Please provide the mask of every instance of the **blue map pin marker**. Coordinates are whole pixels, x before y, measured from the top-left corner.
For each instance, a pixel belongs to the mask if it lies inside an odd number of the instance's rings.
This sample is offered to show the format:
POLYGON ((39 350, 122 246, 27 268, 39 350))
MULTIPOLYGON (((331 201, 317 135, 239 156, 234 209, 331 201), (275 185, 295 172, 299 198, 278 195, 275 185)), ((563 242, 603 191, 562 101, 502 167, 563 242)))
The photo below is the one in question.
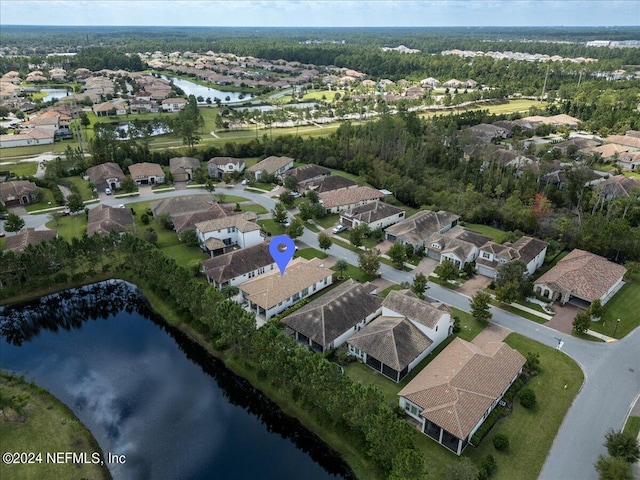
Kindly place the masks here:
POLYGON ((273 238, 269 246, 269 250, 272 257, 275 261, 279 268, 282 276, 284 274, 286 267, 295 254, 295 245, 292 239, 287 235, 280 235, 273 238))

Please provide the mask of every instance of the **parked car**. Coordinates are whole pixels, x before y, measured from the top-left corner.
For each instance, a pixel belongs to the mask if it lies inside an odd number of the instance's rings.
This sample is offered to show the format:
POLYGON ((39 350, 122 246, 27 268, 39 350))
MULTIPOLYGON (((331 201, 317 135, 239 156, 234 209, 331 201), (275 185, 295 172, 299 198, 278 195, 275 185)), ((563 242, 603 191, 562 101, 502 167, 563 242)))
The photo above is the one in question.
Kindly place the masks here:
POLYGON ((3 232, 0 232, 0 238, 4 237, 7 235, 3 232))
POLYGON ((298 198, 299 198, 303 195, 300 192, 294 191, 290 193, 292 194, 292 196, 297 199, 298 198))
POLYGON ((344 225, 340 224, 333 228, 333 230, 332 230, 334 234, 337 234, 347 230, 347 227, 344 225))
POLYGON ((67 207, 63 209, 61 213, 63 217, 64 216, 69 216, 71 213, 71 211, 69 207, 67 207))
POLYGON ((289 219, 288 219, 282 224, 285 228, 289 228, 291 224, 291 220, 289 219))
POLYGON ((111 189, 107 187, 106 189, 105 187, 105 193, 106 195, 110 195, 112 194, 112 190, 111 189))
POLYGON ((127 207, 126 206, 125 204, 119 204, 118 207, 119 208, 123 209, 127 207))
POLYGON ((3 214, 0 214, 0 220, 6 220, 8 216, 9 215, 5 213, 1 213, 3 214))
POLYGON ((243 186, 247 184, 247 180, 245 179, 244 178, 241 182, 241 186, 242 184, 243 186))

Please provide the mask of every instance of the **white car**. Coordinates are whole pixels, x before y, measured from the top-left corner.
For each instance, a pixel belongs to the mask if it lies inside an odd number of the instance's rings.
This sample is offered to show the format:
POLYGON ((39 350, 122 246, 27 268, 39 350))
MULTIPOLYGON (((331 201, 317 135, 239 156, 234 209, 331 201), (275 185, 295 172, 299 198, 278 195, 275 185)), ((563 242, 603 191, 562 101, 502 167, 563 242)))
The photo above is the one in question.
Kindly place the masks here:
POLYGON ((347 227, 341 224, 333 228, 332 232, 335 234, 337 234, 347 230, 347 227))
POLYGON ((105 193, 106 195, 110 195, 112 194, 112 190, 111 189, 107 187, 106 189, 105 187, 105 193))

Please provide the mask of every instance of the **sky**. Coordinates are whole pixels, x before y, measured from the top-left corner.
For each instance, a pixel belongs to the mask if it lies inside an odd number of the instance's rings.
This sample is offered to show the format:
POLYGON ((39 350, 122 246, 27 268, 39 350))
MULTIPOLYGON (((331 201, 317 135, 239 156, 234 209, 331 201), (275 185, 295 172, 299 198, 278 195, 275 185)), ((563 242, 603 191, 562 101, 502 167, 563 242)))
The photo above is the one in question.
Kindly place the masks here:
POLYGON ((375 27, 448 26, 640 26, 640 0, 272 0, 52 0, 0 0, 0 25, 46 25, 195 26, 300 27, 375 27))

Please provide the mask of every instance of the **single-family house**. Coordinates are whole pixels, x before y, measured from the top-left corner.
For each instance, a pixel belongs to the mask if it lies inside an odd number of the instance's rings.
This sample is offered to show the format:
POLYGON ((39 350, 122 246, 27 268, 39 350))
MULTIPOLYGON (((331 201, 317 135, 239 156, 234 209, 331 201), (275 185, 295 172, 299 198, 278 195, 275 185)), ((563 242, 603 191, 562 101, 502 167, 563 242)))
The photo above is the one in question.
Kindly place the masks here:
POLYGON ((621 288, 626 268, 595 254, 582 250, 574 249, 553 267, 534 282, 534 292, 562 304, 569 302, 584 307, 599 298, 604 305, 621 288))
POLYGON ((245 248, 261 243, 263 240, 260 227, 257 223, 250 221, 243 215, 234 215, 194 224, 196 232, 201 247, 204 251, 209 253, 211 257, 225 253, 236 247, 245 248))
POLYGON ((152 217, 157 218, 163 215, 172 215, 185 214, 205 211, 211 209, 217 202, 214 196, 209 194, 193 194, 167 198, 155 202, 151 204, 152 217))
POLYGON ((54 144, 55 138, 55 131, 50 129, 37 127, 20 131, 20 133, 8 134, 0 135, 0 148, 7 148, 23 146, 54 144))
POLYGON ((112 115, 126 115, 126 103, 121 100, 119 101, 109 101, 95 105, 92 108, 93 112, 96 116, 101 117, 112 115))
POLYGON ((38 196, 38 188, 35 183, 29 181, 17 180, 18 181, 0 182, 0 202, 7 207, 19 205, 26 205, 35 202, 38 196))
POLYGON ((441 263, 446 260, 451 261, 458 269, 463 269, 467 263, 475 261, 479 254, 481 246, 491 240, 491 238, 476 232, 457 225, 443 233, 434 233, 425 244, 426 253, 429 257, 434 259, 441 263))
POLYGON ((414 247, 414 251, 418 251, 421 247, 426 247, 426 243, 434 233, 443 233, 456 226, 460 218, 458 215, 444 211, 440 211, 436 212, 428 210, 422 210, 410 217, 396 224, 386 228, 385 233, 385 238, 393 242, 400 242, 404 244, 410 244, 414 247))
POLYGON ((169 170, 173 178, 174 182, 192 181, 200 165, 200 160, 192 157, 174 157, 169 160, 169 170))
POLYGON ((161 184, 165 182, 165 174, 162 168, 159 164, 146 162, 132 164, 128 168, 131 176, 137 185, 148 185, 161 184))
POLYGON ((318 352, 323 353, 329 350, 340 346, 382 312, 382 298, 374 294, 375 287, 368 283, 362 284, 352 279, 348 279, 340 285, 289 315, 283 319, 289 333, 299 342, 318 352))
POLYGON ((329 176, 303 184, 302 187, 305 190, 315 190, 318 194, 330 191, 347 189, 350 188, 354 188, 358 186, 357 182, 339 175, 329 175, 329 176))
POLYGON ((174 229, 178 235, 188 229, 195 229, 195 224, 203 222, 213 220, 233 215, 240 214, 240 212, 234 212, 233 207, 229 204, 225 204, 213 203, 208 210, 188 213, 179 213, 170 215, 174 229))
POLYGON ((384 194, 378 190, 368 187, 360 187, 351 188, 343 190, 326 192, 319 194, 319 201, 328 213, 338 213, 342 211, 349 210, 375 201, 384 198, 384 194))
POLYGON ((623 146, 628 147, 632 149, 640 149, 640 138, 632 135, 611 135, 604 139, 606 142, 623 146))
POLYGON ((451 333, 453 325, 450 311, 447 306, 441 303, 433 303, 419 299, 411 290, 397 290, 389 293, 383 302, 381 315, 352 336, 347 342, 349 354, 358 358, 375 370, 396 382, 401 380, 451 333))
POLYGON ((299 185, 322 179, 330 175, 331 175, 331 169, 314 164, 307 164, 299 167, 293 168, 282 174, 282 178, 290 176, 294 177, 299 185))
POLYGON ((520 375, 526 360, 521 354, 503 342, 490 342, 483 348, 459 338, 456 338, 444 349, 398 393, 400 406, 410 418, 418 422, 420 431, 458 455, 462 453, 474 434, 501 400, 508 389, 520 375))
POLYGON ((4 249, 7 252, 11 251, 17 253, 23 252, 27 246, 31 245, 36 246, 43 242, 48 242, 57 237, 57 230, 36 230, 33 228, 24 228, 15 235, 7 237, 4 249))
POLYGON ((363 224, 367 224, 372 231, 379 228, 383 229, 400 221, 405 218, 405 211, 398 207, 397 207, 378 200, 362 205, 346 211, 341 212, 340 217, 340 224, 353 228, 363 224))
POLYGON ((617 161, 617 165, 621 168, 635 171, 636 170, 640 170, 640 152, 623 152, 618 155, 617 161))
POLYGON ((635 190, 640 191, 640 179, 619 174, 611 177, 598 184, 597 189, 598 195, 608 200, 623 197, 628 197, 634 189, 635 190))
POLYGON ((286 171, 293 168, 294 159, 287 157, 270 156, 246 169, 249 174, 257 181, 259 181, 263 175, 272 175, 278 177, 282 175, 286 171))
POLYGON ((162 111, 173 112, 178 112, 184 109, 188 103, 187 99, 178 97, 176 98, 167 98, 161 101, 162 111))
POLYGON ((516 260, 522 261, 527 266, 527 275, 533 275, 534 272, 543 265, 545 259, 548 243, 535 238, 527 236, 524 236, 514 243, 507 242, 503 244, 499 244, 492 241, 489 241, 481 247, 479 257, 476 261, 476 269, 479 274, 492 278, 496 278, 498 270, 506 263, 516 260))
POLYGON ((288 265, 283 276, 279 270, 270 272, 248 281, 239 286, 244 301, 248 303, 248 308, 257 314, 257 316, 266 320, 278 314, 302 300, 332 284, 333 280, 333 271, 323 265, 322 260, 315 258, 308 260, 301 258, 295 258, 288 265))
POLYGON ((207 163, 208 175, 213 178, 220 178, 227 174, 241 174, 245 169, 245 163, 244 159, 228 157, 212 157, 207 163))
POLYGON ((482 124, 475 125, 468 128, 469 133, 485 142, 490 142, 495 139, 502 139, 507 138, 507 131, 503 128, 492 124, 480 123, 482 124))
POLYGON ((89 210, 88 216, 87 235, 91 236, 95 234, 100 235, 109 235, 112 231, 119 234, 123 234, 128 232, 132 233, 135 228, 134 218, 130 208, 119 208, 101 204, 89 210))
POLYGON ((88 168, 86 173, 89 178, 89 181, 95 185, 97 189, 102 190, 107 187, 113 190, 120 188, 121 182, 125 179, 125 175, 119 165, 113 162, 108 162, 88 168))
POLYGON ((202 271, 206 277, 209 283, 213 285, 217 288, 221 288, 227 286, 238 286, 249 280, 276 269, 277 265, 270 253, 269 248, 269 242, 263 242, 256 245, 232 251, 212 258, 202 262, 202 271))

